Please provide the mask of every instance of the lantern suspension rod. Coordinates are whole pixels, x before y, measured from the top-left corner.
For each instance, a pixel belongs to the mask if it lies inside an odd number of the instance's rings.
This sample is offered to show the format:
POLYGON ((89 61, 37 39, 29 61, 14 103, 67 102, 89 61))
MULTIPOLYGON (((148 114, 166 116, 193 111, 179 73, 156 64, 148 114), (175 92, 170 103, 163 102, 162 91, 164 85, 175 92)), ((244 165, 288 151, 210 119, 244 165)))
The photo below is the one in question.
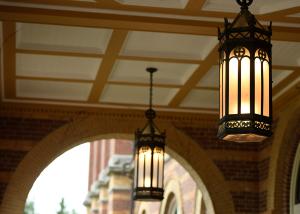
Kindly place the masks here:
POLYGON ((147 73, 148 71, 150 74, 150 91, 149 102, 149 106, 151 110, 153 106, 152 100, 153 98, 153 73, 157 71, 157 68, 152 67, 148 67, 147 69, 147 73))

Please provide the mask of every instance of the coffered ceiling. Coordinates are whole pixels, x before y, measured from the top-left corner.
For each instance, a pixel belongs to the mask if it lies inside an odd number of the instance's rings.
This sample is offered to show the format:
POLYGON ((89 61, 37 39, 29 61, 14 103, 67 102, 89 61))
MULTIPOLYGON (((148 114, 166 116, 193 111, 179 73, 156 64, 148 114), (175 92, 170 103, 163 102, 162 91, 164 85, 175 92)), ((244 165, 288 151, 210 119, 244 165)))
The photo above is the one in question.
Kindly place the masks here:
MULTIPOLYGON (((218 78, 217 27, 222 27, 223 17, 233 18, 239 9, 235 1, 213 0, 108 0, 43 0, 11 0, 0 2, 1 38, 1 102, 6 103, 24 103, 95 107, 135 108, 139 109, 147 107, 149 76, 145 71, 145 67, 154 66, 160 71, 154 75, 154 105, 160 110, 218 113, 218 78)), ((273 21, 273 99, 275 108, 293 99, 300 94, 300 1, 265 0, 265 1, 254 0, 252 10, 262 22, 273 21)))

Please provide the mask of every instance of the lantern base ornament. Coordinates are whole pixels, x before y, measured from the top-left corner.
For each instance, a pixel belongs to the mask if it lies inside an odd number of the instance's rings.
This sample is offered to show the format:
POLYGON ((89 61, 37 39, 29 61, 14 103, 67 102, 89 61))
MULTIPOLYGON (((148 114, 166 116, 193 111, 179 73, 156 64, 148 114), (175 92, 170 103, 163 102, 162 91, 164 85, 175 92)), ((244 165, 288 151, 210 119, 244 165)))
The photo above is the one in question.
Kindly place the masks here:
POLYGON ((219 126, 218 133, 218 138, 221 139, 228 141, 241 142, 260 142, 271 136, 272 132, 271 131, 271 122, 265 122, 269 120, 267 119, 269 118, 260 118, 262 117, 258 115, 257 114, 255 119, 240 118, 240 117, 231 116, 228 118, 223 118, 219 126))
POLYGON ((147 188, 139 187, 135 189, 133 193, 133 198, 134 200, 149 201, 160 201, 164 199, 163 194, 164 196, 164 189, 162 188, 147 188))

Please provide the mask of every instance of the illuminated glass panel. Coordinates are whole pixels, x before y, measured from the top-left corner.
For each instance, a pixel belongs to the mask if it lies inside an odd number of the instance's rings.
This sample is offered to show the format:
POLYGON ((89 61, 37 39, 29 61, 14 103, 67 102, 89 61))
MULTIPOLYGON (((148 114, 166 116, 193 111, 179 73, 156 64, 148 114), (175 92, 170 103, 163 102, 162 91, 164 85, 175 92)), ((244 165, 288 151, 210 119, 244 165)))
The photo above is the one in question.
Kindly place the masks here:
POLYGON ((220 110, 219 117, 222 118, 223 116, 223 98, 224 100, 223 93, 223 85, 222 87, 223 81, 223 64, 220 64, 219 69, 219 76, 220 74, 219 81, 219 87, 220 91, 219 96, 219 101, 220 107, 219 112, 220 110))
POLYGON ((223 112, 222 110, 223 116, 225 116, 226 102, 226 61, 224 61, 223 64, 223 112))
POLYGON ((269 82, 269 63, 266 61, 264 61, 263 64, 263 97, 264 95, 263 104, 263 115, 265 116, 269 116, 270 112, 269 111, 269 85, 270 87, 269 82))
POLYGON ((237 114, 238 112, 238 59, 234 57, 235 58, 230 59, 229 64, 229 114, 237 114))
POLYGON ((141 147, 139 153, 139 177, 138 186, 141 187, 150 187, 151 183, 151 162, 151 151, 150 147, 141 147))
POLYGON ((163 150, 160 148, 156 147, 154 150, 153 157, 153 173, 152 186, 154 187, 158 187, 158 183, 160 183, 160 179, 162 179, 162 174, 159 173, 161 173, 160 168, 162 168, 161 162, 160 164, 161 158, 163 161, 163 150))
POLYGON ((164 175, 163 177, 164 169, 164 153, 162 149, 159 150, 161 151, 157 154, 159 154, 158 157, 158 167, 159 177, 158 186, 159 188, 163 188, 163 179, 164 175))
POLYGON ((261 91, 262 93, 261 84, 262 84, 261 77, 261 60, 258 58, 256 58, 255 61, 255 114, 261 114, 261 91))
POLYGON ((241 62, 241 102, 241 113, 250 113, 250 60, 248 57, 244 57, 241 62))

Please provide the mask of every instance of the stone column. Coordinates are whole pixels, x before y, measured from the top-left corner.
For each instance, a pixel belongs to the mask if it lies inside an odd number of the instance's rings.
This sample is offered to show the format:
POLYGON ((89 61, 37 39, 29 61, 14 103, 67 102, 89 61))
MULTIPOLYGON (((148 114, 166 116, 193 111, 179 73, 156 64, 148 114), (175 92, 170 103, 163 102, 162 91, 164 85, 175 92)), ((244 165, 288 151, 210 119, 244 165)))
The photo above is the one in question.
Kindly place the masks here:
POLYGON ((129 166, 132 159, 132 155, 113 155, 110 160, 108 169, 110 169, 108 173, 110 178, 109 180, 108 193, 108 214, 126 214, 130 213, 132 201, 131 199, 132 181, 128 176, 130 171, 129 166))

